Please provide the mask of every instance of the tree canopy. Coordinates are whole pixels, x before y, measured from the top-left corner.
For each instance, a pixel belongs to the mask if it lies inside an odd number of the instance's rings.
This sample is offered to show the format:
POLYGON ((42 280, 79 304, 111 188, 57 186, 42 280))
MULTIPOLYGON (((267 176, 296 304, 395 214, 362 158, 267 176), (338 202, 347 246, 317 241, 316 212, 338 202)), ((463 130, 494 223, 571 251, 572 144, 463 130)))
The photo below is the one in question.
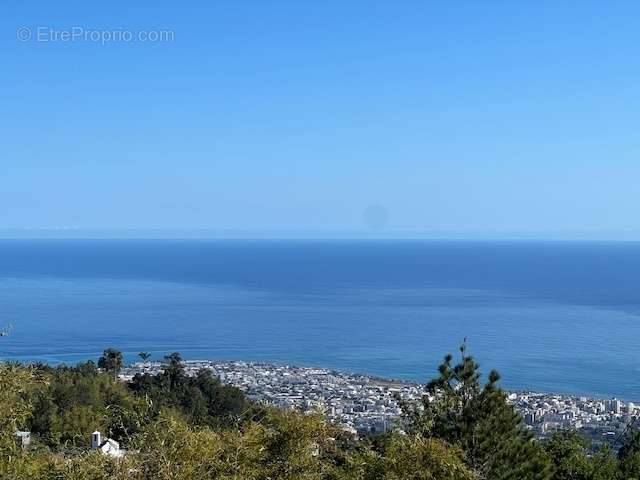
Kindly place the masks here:
POLYGON ((72 366, 0 364, 0 478, 11 480, 121 480, 266 480, 628 480, 640 478, 640 432, 629 427, 618 453, 607 446, 595 449, 587 439, 572 431, 561 431, 542 441, 532 437, 498 385, 499 375, 492 371, 483 385, 478 365, 462 346, 458 362, 448 354, 438 369, 438 376, 428 383, 420 405, 404 405, 404 422, 394 431, 376 437, 355 439, 339 427, 326 422, 319 414, 305 414, 280 410, 249 401, 238 389, 221 383, 208 369, 187 376, 179 353, 166 355, 162 374, 137 376, 130 382, 121 382, 112 374, 121 367, 122 357, 116 349, 106 349, 97 366, 91 361, 72 366), (90 433, 97 429, 121 443, 128 453, 118 460, 90 450, 90 433), (13 432, 25 429, 32 431, 33 441, 30 450, 20 450, 13 432))
POLYGON ((98 363, 98 367, 104 370, 113 374, 115 379, 123 366, 123 354, 118 350, 111 347, 104 350, 103 355, 99 358, 98 363))

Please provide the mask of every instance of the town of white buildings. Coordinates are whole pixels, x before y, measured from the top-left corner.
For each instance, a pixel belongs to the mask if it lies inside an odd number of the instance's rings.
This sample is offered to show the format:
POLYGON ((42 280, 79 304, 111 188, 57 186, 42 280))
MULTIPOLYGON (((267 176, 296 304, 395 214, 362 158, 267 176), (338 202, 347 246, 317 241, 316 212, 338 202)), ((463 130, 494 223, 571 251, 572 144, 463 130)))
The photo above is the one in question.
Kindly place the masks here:
POLYGON ((571 396, 528 392, 510 393, 509 400, 523 417, 525 424, 539 436, 544 436, 552 432, 563 429, 575 429, 590 437, 596 442, 611 442, 619 438, 628 426, 635 423, 640 411, 640 406, 630 402, 625 402, 616 398, 606 400, 581 396, 571 396))
MULTIPOLYGON (((371 376, 347 373, 321 368, 308 368, 274 364, 244 362, 186 361, 185 366, 187 374, 194 375, 199 369, 208 369, 224 383, 239 387, 249 398, 276 406, 306 412, 316 411, 322 413, 331 421, 355 433, 372 433, 386 431, 399 421, 401 412, 398 399, 411 402, 419 402, 424 392, 424 385, 400 381, 379 379, 371 376)), ((508 398, 522 416, 526 425, 539 437, 561 429, 577 429, 590 436, 596 441, 611 441, 618 437, 640 412, 640 406, 615 399, 605 400, 583 397, 527 392, 511 392, 508 398)), ((139 373, 157 374, 163 370, 163 364, 158 362, 135 363, 125 368, 120 375, 124 381, 139 373)))

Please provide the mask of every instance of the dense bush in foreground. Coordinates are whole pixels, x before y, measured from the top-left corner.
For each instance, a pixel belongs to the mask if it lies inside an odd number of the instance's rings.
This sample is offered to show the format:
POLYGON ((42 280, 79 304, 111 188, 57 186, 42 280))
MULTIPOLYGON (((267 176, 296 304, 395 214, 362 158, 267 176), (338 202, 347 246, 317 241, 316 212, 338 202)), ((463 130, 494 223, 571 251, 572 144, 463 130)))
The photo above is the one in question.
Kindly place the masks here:
POLYGON ((116 350, 105 351, 98 370, 91 361, 74 367, 23 366, 15 364, 0 364, 0 479, 102 480, 197 480, 201 479, 240 480, 375 480, 621 480, 640 479, 640 434, 631 430, 617 456, 608 447, 594 453, 589 443, 575 432, 562 432, 543 442, 532 438, 498 386, 498 374, 492 371, 486 384, 481 386, 477 363, 461 348, 461 360, 455 365, 451 356, 446 356, 436 379, 429 383, 422 405, 405 405, 405 429, 374 438, 357 440, 317 416, 286 412, 252 404, 236 389, 222 384, 205 371, 192 378, 185 376, 178 354, 169 355, 163 375, 137 377, 127 385, 114 379, 119 364, 116 350), (90 433, 97 428, 119 441, 128 452, 119 459, 89 449, 90 433), (22 451, 15 442, 14 431, 29 428, 34 436, 30 450, 22 451))

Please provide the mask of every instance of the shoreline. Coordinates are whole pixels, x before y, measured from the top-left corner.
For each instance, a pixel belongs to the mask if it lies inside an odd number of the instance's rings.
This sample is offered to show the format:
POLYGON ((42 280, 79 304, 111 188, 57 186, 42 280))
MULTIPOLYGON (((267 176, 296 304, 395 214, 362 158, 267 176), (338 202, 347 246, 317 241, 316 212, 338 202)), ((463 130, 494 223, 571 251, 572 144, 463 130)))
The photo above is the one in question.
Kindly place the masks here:
MULTIPOLYGON (((424 384, 318 367, 301 367, 288 364, 242 361, 184 360, 184 364, 187 375, 194 375, 202 369, 209 370, 224 383, 237 387, 252 399, 283 408, 293 409, 305 412, 315 411, 323 414, 332 422, 359 433, 375 433, 387 431, 399 422, 402 416, 400 401, 419 402, 425 394, 424 384)), ((581 431, 598 441, 613 439, 640 415, 640 406, 617 398, 607 399, 586 396, 539 392, 524 390, 514 391, 504 390, 510 403, 518 411, 526 427, 541 438, 557 430, 572 429, 581 431)), ((161 361, 148 362, 138 362, 123 368, 120 378, 127 381, 137 374, 157 374, 163 371, 164 365, 161 361)))
MULTIPOLYGON (((183 359, 184 364, 207 363, 217 363, 224 364, 243 363, 248 365, 282 367, 287 367, 297 369, 322 369, 338 374, 367 378, 372 381, 375 381, 381 384, 419 386, 424 387, 427 383, 406 379, 381 376, 359 371, 354 371, 317 365, 305 365, 287 362, 278 362, 224 359, 183 359)), ((586 398, 590 400, 602 401, 616 399, 624 402, 628 402, 640 404, 640 399, 634 399, 613 395, 607 395, 587 394, 571 392, 554 391, 540 390, 532 388, 508 388, 500 386, 503 391, 507 393, 554 396, 570 398, 586 398)), ((164 362, 159 360, 155 360, 149 363, 160 365, 164 362)), ((142 362, 133 362, 126 366, 132 366, 144 363, 142 362)))
MULTIPOLYGON (((218 363, 222 364, 243 363, 255 365, 288 367, 300 369, 325 369, 340 374, 365 377, 383 384, 398 385, 425 385, 425 383, 415 380, 383 376, 364 372, 319 365, 302 364, 280 361, 243 360, 219 358, 207 359, 183 359, 184 363, 218 363)), ((500 386, 502 390, 508 393, 525 394, 538 394, 571 398, 584 398, 601 401, 616 399, 625 402, 640 403, 640 396, 636 399, 612 394, 579 393, 580 392, 543 390, 532 388, 511 388, 500 386)), ((0 357, 0 362, 12 362, 16 361, 23 364, 43 363, 54 368, 61 365, 71 366, 88 361, 96 361, 92 358, 80 358, 76 360, 65 361, 63 360, 53 361, 31 357, 24 359, 18 357, 0 357)), ((124 368, 132 367, 142 363, 138 361, 125 364, 124 368)), ((148 363, 162 365, 162 360, 154 360, 148 363)), ((100 352, 94 355, 99 356, 100 352)))

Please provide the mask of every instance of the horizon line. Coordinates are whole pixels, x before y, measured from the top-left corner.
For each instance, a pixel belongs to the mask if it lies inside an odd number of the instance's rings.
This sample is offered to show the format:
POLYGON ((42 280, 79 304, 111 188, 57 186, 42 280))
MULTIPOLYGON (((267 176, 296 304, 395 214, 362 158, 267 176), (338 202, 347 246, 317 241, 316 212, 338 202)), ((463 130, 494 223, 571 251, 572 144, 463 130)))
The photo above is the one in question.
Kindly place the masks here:
POLYGON ((561 241, 640 241, 640 230, 478 230, 452 230, 400 229, 396 230, 332 229, 321 230, 315 229, 255 229, 173 228, 169 227, 143 228, 118 227, 114 228, 87 228, 66 227, 0 227, 0 240, 15 239, 88 239, 162 239, 185 240, 191 239, 230 240, 452 240, 498 240, 561 241))

